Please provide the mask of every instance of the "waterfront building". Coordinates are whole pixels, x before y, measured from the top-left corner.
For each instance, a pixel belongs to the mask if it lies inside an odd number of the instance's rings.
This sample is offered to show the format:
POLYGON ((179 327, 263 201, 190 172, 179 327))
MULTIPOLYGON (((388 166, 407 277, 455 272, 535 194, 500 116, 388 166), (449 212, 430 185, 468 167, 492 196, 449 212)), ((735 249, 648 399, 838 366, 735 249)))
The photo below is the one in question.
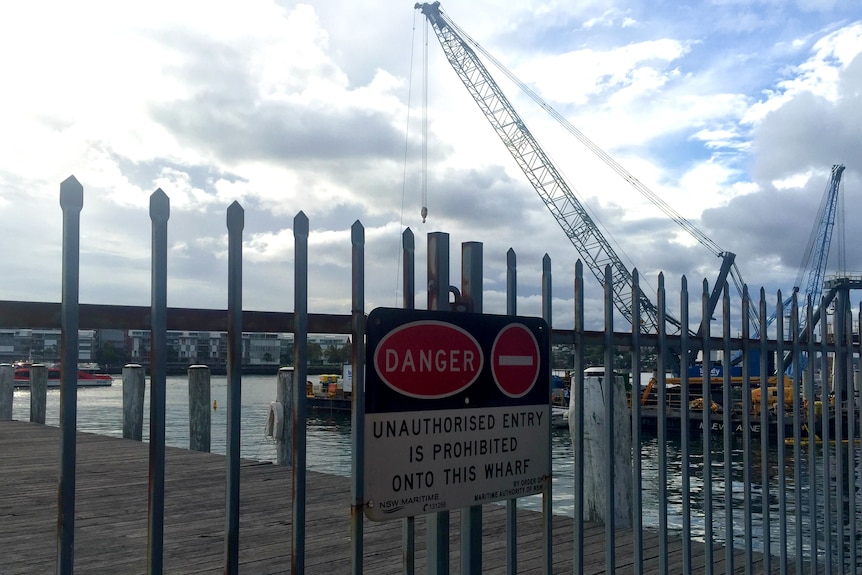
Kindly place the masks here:
MULTIPOLYGON (((0 362, 9 363, 25 360, 51 362, 59 360, 60 350, 60 329, 2 328, 0 332, 0 362)), ((98 346, 96 330, 78 330, 78 351, 79 361, 83 363, 94 361, 94 352, 98 346)))

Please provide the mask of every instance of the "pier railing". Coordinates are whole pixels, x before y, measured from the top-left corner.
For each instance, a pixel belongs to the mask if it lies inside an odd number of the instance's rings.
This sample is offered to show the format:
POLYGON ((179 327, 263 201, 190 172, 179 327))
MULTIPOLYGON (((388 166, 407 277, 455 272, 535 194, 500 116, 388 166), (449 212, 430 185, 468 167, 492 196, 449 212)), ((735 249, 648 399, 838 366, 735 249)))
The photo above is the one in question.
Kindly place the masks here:
MULTIPOLYGON (((768 297, 762 289, 754 302, 747 291, 734 303, 725 288, 715 335, 707 322, 703 333, 639 333, 639 278, 633 272, 632 301, 636 327, 616 327, 610 271, 606 275, 603 330, 586 330, 583 267, 575 264, 574 329, 552 329, 551 343, 573 345, 573 366, 569 418, 574 448, 574 572, 584 570, 584 521, 599 519, 605 523, 605 562, 609 573, 616 565, 615 529, 633 528, 632 572, 644 572, 644 528, 657 529, 660 572, 669 572, 669 536, 682 535, 682 572, 692 572, 692 540, 705 541, 704 572, 713 573, 715 545, 723 545, 724 572, 753 572, 755 557, 763 553, 764 571, 801 572, 810 570, 842 573, 860 569, 859 437, 859 385, 856 366, 862 350, 853 333, 849 297, 837 297, 831 333, 822 320, 819 331, 804 332, 795 322, 784 330, 783 317, 798 318, 798 308, 811 302, 794 302, 786 315, 780 294, 768 297), (631 388, 617 387, 616 379, 586 376, 585 348, 595 345, 604 346, 603 374, 625 371, 633 374, 631 388), (651 441, 658 453, 656 477, 645 477, 643 446, 651 441), (601 391, 600 408, 590 413, 602 431, 586 433, 588 400, 597 389, 601 391), (790 339, 768 339, 767 319, 774 310, 778 323, 774 332, 796 334, 790 339), (685 357, 702 356, 704 377, 697 378, 688 371, 685 357), (650 390, 638 386, 640 372, 656 373, 650 390), (642 493, 654 481, 658 502, 644 502, 642 493), (737 549, 743 548, 746 565, 735 565, 737 549), (759 336, 752 336, 748 325, 759 321, 759 336), (731 317, 742 315, 741 327, 731 327, 731 317), (587 458, 598 451, 609 455, 600 461, 587 458), (600 490, 584 484, 601 477, 600 490), (626 366, 619 365, 619 351, 628 355, 626 366), (669 497, 671 483, 682 497, 669 497), (749 318, 750 309, 759 309, 758 318, 749 318), (767 373, 783 374, 770 382, 767 373)), ((228 307, 220 310, 169 307, 166 296, 169 198, 159 189, 151 197, 150 213, 153 225, 152 306, 143 307, 79 303, 79 220, 84 188, 72 177, 60 184, 63 215, 63 290, 61 303, 0 301, 1 327, 60 328, 63 366, 76 365, 78 328, 150 329, 153 343, 150 367, 150 456, 149 573, 161 573, 164 511, 164 406, 166 330, 214 330, 228 333, 228 398, 225 573, 238 572, 239 504, 240 360, 242 331, 294 333, 294 382, 304 382, 308 333, 351 334, 353 344, 353 572, 362 573, 362 439, 365 348, 364 229, 358 221, 352 228, 352 314, 312 314, 307 311, 309 221, 301 211, 294 219, 295 259, 294 312, 244 311, 242 295, 242 207, 235 202, 228 209, 228 307)), ((463 244, 461 289, 450 287, 448 234, 429 234, 428 309, 461 309, 473 314, 482 310, 482 249, 476 241, 463 244)), ((72 573, 74 550, 76 383, 74 370, 63 371, 60 404, 60 464, 58 506, 58 573, 72 573)), ((293 385, 294 524, 291 554, 294 572, 302 573, 304 560, 305 388, 293 385)), ((708 285, 690 295, 685 277, 679 285, 679 305, 670 305, 662 276, 655 296, 661 321, 670 312, 689 326, 690 307, 707 313, 708 285)), ((461 562, 465 573, 481 569, 481 506, 462 511, 461 562)), ((433 573, 448 572, 449 517, 442 513, 428 517, 428 569, 433 573)), ((415 307, 416 277, 412 231, 403 233, 403 308, 415 307)), ((543 571, 551 573, 553 561, 551 538, 552 497, 549 481, 543 497, 544 526, 543 571)), ((516 501, 507 502, 507 558, 512 570, 517 564, 516 501)), ((508 314, 517 314, 517 270, 514 250, 506 255, 508 314)), ((404 520, 404 571, 412 572, 415 541, 411 518, 404 520)), ((551 325, 551 261, 543 260, 543 317, 551 325)))

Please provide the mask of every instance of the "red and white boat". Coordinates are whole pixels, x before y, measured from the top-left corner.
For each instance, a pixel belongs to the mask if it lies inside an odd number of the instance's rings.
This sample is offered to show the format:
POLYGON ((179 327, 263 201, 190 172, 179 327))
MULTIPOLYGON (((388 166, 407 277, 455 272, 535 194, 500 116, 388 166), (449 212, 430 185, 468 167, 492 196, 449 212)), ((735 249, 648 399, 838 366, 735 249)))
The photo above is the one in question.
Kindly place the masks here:
MULTIPOLYGON (((102 372, 97 364, 79 364, 77 374, 77 387, 111 386, 113 382, 111 375, 102 372)), ((14 386, 24 388, 29 387, 30 383, 30 366, 33 364, 29 362, 19 362, 14 365, 14 386)), ((61 372, 59 364, 46 364, 48 374, 47 385, 50 389, 60 387, 61 377, 61 372)))

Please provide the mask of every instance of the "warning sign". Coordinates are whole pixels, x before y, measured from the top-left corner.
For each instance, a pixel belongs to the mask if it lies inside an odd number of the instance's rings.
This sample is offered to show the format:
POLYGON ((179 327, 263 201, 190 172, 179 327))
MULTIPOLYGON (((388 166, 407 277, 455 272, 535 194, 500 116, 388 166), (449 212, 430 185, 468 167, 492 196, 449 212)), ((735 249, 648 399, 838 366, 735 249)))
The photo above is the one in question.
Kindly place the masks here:
POLYGON ((549 334, 545 321, 536 318, 392 309, 374 309, 368 319, 365 437, 365 512, 371 520, 385 520, 435 512, 539 493, 550 479, 549 334))
POLYGON ((530 330, 521 323, 511 323, 501 330, 494 342, 492 350, 492 371, 494 379, 501 391, 508 396, 517 398, 526 394, 536 382, 539 374, 540 352, 538 343, 530 330))

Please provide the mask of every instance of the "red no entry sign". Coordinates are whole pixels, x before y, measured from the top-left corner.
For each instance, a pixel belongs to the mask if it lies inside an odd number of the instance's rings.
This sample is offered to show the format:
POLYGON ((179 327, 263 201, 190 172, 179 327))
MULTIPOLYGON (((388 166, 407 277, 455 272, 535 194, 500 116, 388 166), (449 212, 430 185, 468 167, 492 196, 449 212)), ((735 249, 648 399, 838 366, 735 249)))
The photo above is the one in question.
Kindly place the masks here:
POLYGON ((531 390, 536 382, 540 367, 540 352, 538 343, 531 330, 521 323, 511 323, 503 328, 497 336, 492 347, 491 366, 493 377, 500 390, 509 397, 521 397, 531 390))

